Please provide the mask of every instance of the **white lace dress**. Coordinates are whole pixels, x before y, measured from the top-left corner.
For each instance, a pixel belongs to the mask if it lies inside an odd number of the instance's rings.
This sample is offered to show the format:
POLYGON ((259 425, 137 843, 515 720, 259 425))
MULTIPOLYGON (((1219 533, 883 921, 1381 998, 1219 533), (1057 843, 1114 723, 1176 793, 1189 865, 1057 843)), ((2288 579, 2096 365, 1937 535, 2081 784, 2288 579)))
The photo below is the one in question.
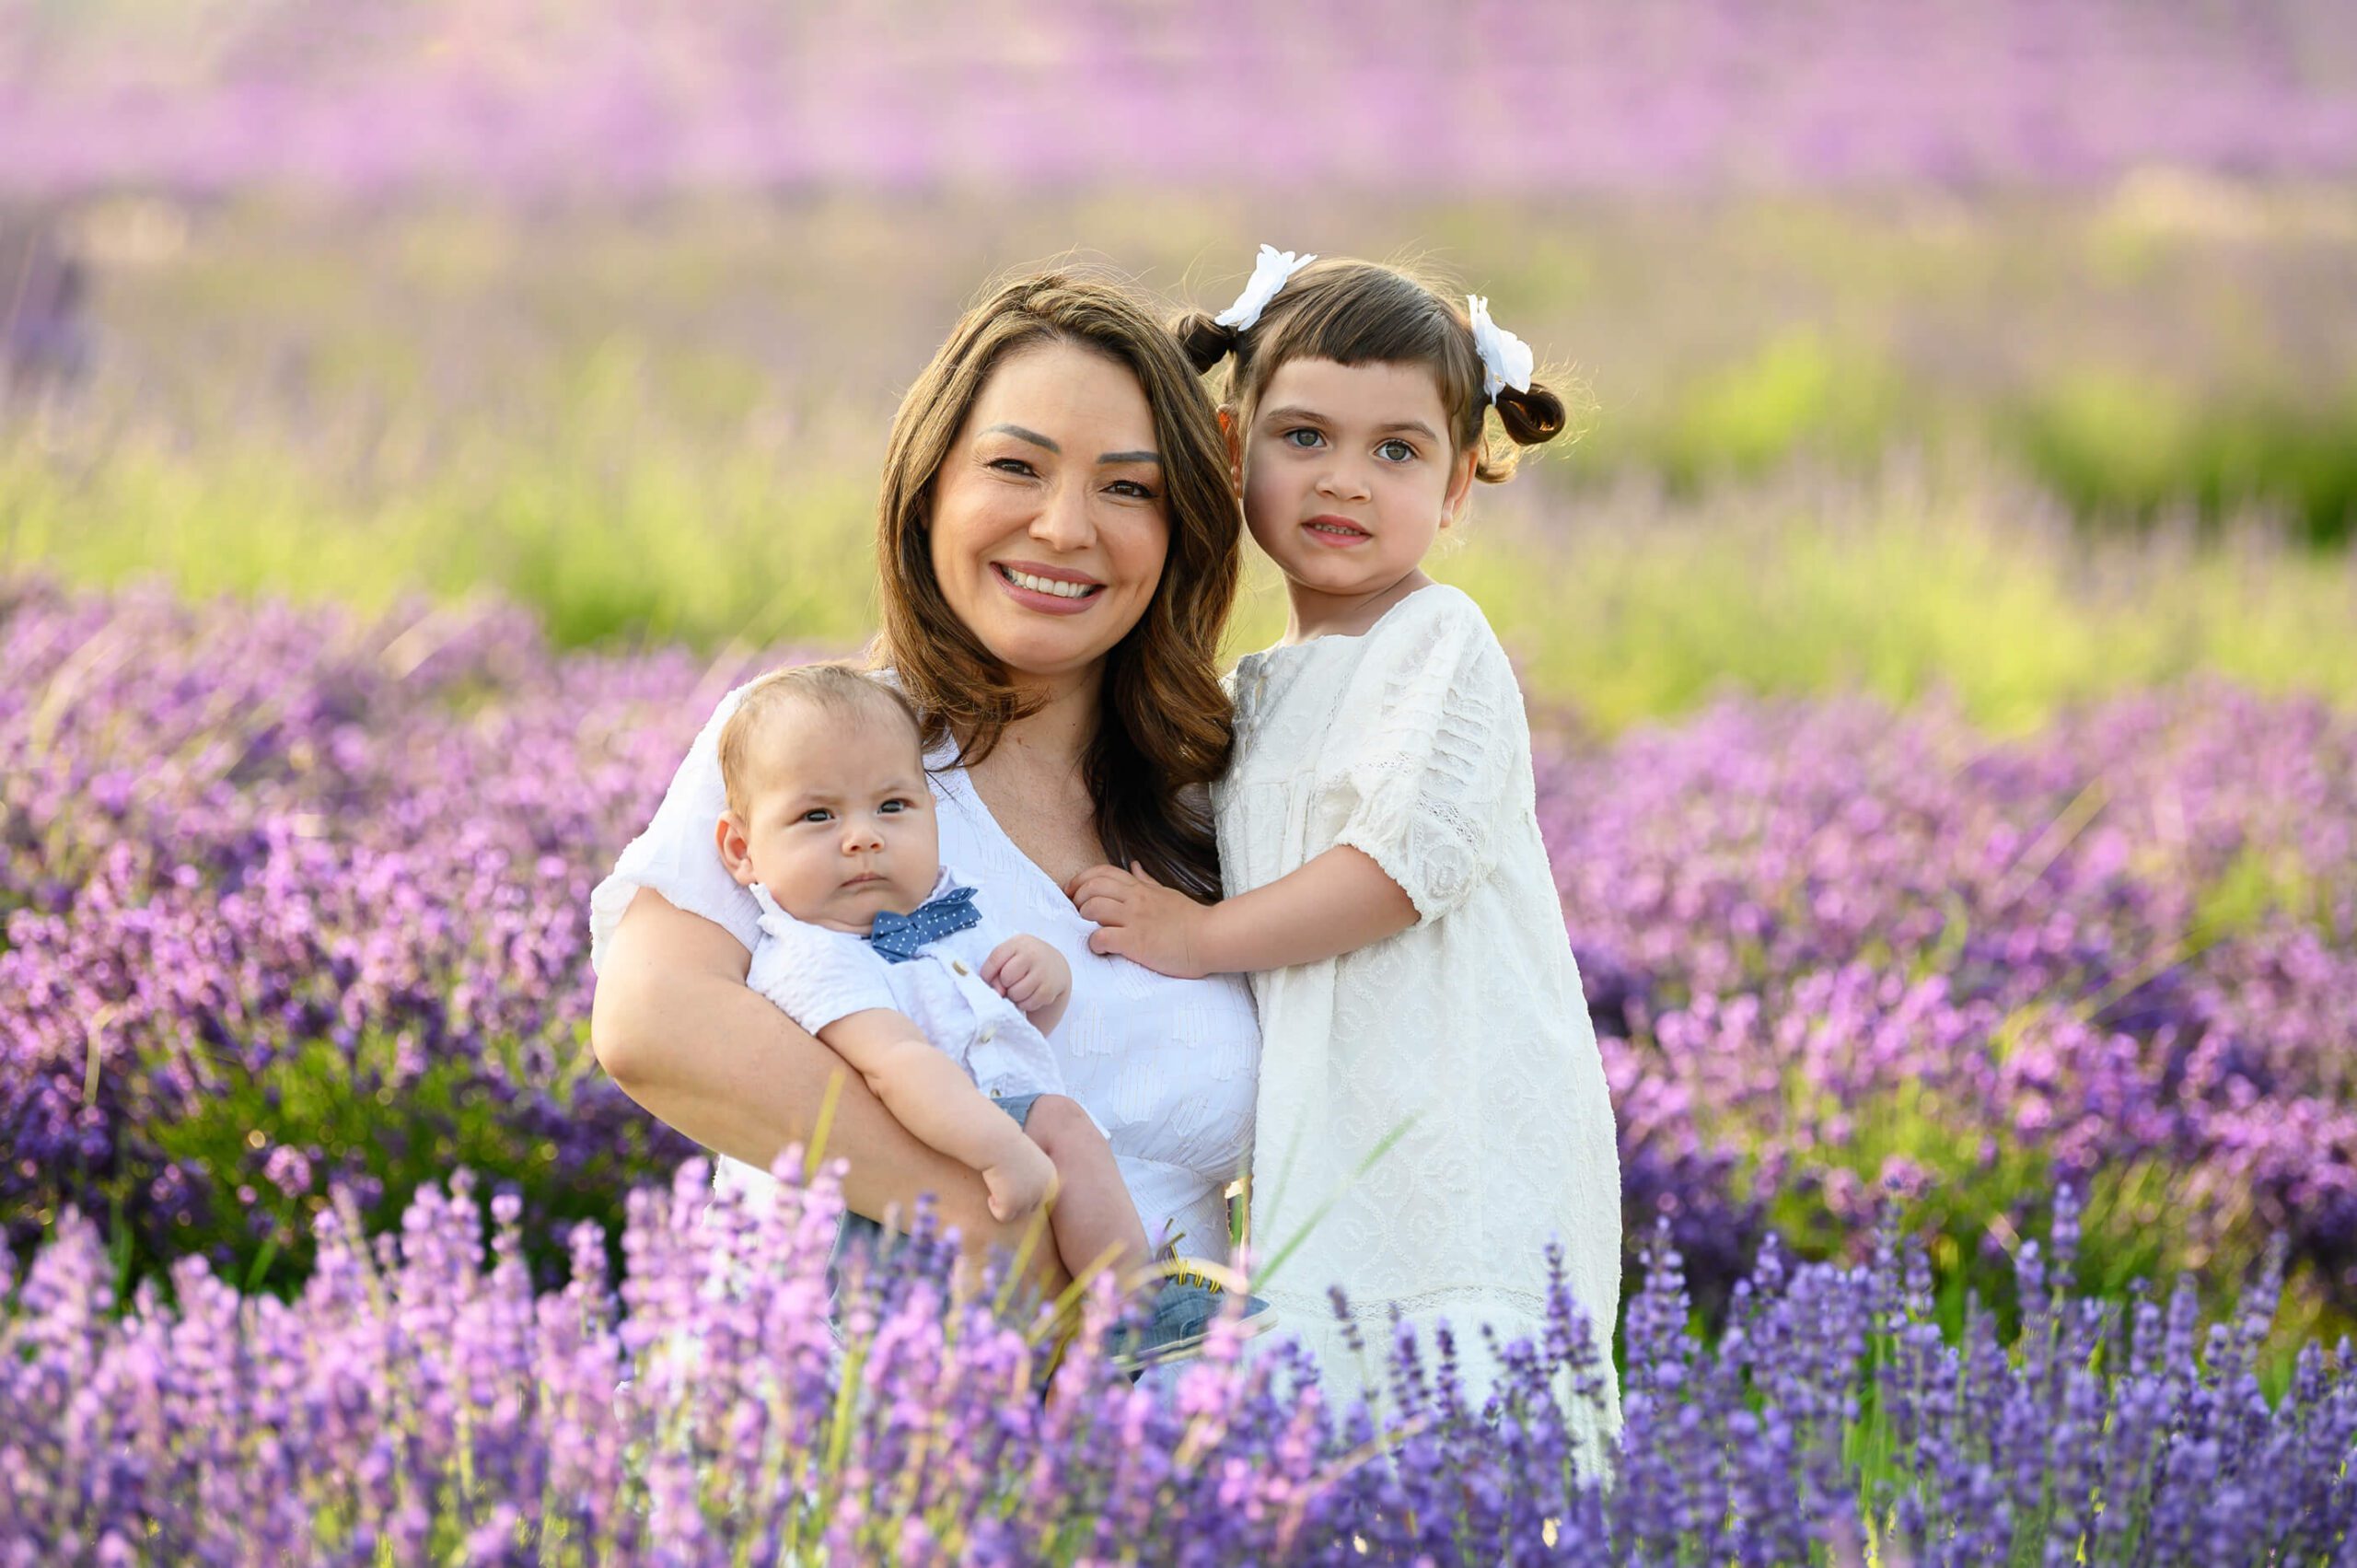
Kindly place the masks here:
POLYGON ((1340 1284, 1369 1347, 1365 1365, 1379 1390, 1394 1306, 1417 1324, 1430 1365, 1433 1325, 1446 1318, 1477 1402, 1495 1374, 1477 1325, 1492 1324, 1503 1342, 1543 1330, 1546 1242, 1560 1239, 1573 1292, 1608 1342, 1620 1295, 1620 1188, 1614 1123, 1598 1052, 1535 814, 1533 773, 1524 703, 1507 658, 1472 599, 1437 584, 1410 594, 1363 636, 1331 635, 1246 656, 1233 675, 1239 751, 1214 795, 1225 890, 1232 895, 1270 883, 1340 843, 1364 851, 1411 897, 1421 919, 1405 932, 1339 958, 1251 976, 1262 1032, 1251 1207, 1254 1254, 1265 1262, 1307 1226, 1306 1237, 1261 1289, 1319 1360, 1327 1387, 1346 1397, 1363 1386, 1327 1294, 1340 1284), (1360 1174, 1379 1143, 1407 1123, 1392 1149, 1360 1174))

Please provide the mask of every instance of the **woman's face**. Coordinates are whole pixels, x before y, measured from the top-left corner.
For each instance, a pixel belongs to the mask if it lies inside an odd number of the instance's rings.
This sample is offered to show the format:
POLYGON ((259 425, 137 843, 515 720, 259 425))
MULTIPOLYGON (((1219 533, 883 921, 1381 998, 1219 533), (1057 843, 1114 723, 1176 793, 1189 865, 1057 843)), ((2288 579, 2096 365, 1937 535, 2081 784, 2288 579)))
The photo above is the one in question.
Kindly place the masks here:
POLYGON ((1097 352, 1053 342, 1021 351, 998 364, 980 392, 933 481, 929 535, 932 565, 948 607, 1021 685, 1055 682, 1091 673, 1144 615, 1160 579, 1170 539, 1165 484, 1151 410, 1138 379, 1128 368, 1097 352))

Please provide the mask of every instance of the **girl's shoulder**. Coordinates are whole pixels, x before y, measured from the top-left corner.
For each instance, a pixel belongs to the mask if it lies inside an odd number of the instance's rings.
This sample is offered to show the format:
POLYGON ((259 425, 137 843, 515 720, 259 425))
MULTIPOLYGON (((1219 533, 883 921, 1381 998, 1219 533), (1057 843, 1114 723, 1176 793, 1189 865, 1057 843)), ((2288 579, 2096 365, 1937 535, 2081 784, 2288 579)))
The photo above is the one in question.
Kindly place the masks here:
POLYGON ((1390 609, 1364 636, 1369 664, 1411 668, 1444 668, 1442 672, 1490 666, 1511 670, 1504 651, 1480 604, 1461 589, 1445 583, 1433 583, 1412 593, 1390 609))
POLYGON ((1383 633, 1388 628, 1402 631, 1413 628, 1438 628, 1462 634, 1477 633, 1494 641, 1487 618, 1477 601, 1460 588, 1447 583, 1433 582, 1404 598, 1370 629, 1369 636, 1383 633))

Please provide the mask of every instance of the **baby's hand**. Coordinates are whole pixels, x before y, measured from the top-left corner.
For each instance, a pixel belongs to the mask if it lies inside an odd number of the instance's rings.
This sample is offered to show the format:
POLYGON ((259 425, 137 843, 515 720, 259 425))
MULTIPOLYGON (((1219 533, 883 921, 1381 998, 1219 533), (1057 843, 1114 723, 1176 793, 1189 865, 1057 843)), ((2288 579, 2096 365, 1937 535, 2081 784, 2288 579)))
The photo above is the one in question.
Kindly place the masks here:
POLYGON ((1001 943, 990 955, 981 971, 981 977, 1028 1015, 1035 1015, 1056 1005, 1068 995, 1072 982, 1071 966, 1055 947, 1037 936, 1020 934, 1001 943))
POLYGON ((1204 925, 1210 911, 1176 890, 1161 886, 1134 863, 1128 872, 1106 864, 1078 874, 1064 889, 1081 914, 1100 926, 1088 939, 1092 952, 1123 957, 1163 974, 1182 979, 1200 978, 1211 972, 1202 960, 1204 925))
POLYGON ((1055 1167, 1046 1153, 1027 1138, 1019 1143, 1019 1152, 1004 1161, 984 1167, 981 1174, 986 1185, 989 1209, 994 1218, 1004 1224, 1028 1215, 1054 1195, 1058 1181, 1055 1167))

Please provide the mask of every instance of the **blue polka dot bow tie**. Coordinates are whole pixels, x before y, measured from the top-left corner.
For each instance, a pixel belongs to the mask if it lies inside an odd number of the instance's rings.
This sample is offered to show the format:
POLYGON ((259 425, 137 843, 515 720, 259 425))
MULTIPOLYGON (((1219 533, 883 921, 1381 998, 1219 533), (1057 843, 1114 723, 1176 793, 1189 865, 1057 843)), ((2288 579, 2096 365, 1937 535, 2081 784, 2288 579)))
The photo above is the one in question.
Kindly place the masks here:
POLYGON ((975 889, 960 888, 925 903, 911 914, 903 915, 888 912, 877 914, 868 941, 888 962, 905 962, 917 957, 925 944, 980 923, 981 916, 973 902, 975 889))

